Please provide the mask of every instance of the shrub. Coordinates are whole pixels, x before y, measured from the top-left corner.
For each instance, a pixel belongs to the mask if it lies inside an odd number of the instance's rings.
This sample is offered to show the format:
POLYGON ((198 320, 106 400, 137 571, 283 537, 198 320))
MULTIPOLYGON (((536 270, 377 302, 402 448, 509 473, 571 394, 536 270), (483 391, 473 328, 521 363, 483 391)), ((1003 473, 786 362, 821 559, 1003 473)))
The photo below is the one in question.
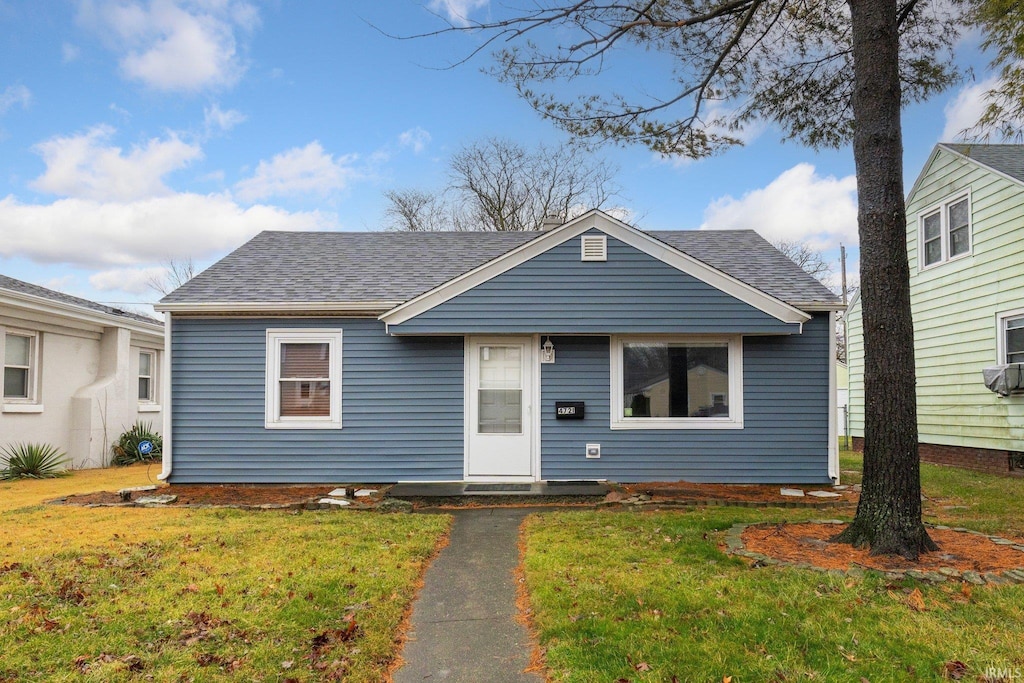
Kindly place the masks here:
POLYGON ((112 447, 113 457, 112 464, 116 466, 125 466, 141 462, 148 462, 159 461, 162 456, 162 437, 153 430, 152 422, 146 423, 138 421, 129 429, 122 433, 112 447), (148 441, 152 443, 153 449, 149 454, 139 453, 139 444, 143 441, 148 441))
POLYGON ((53 478, 66 475, 64 467, 66 460, 66 454, 50 444, 17 443, 9 445, 0 451, 0 480, 9 480, 27 478, 53 478))

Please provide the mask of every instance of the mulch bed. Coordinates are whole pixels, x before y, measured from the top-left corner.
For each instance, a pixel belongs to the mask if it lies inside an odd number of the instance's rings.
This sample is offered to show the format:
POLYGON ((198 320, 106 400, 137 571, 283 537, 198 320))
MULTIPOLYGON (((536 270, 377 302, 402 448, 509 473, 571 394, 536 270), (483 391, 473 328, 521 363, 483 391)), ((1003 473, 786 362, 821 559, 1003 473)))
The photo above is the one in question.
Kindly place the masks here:
POLYGON ((629 494, 644 494, 650 496, 652 501, 713 500, 746 502, 768 504, 774 503, 789 504, 796 502, 812 502, 857 503, 860 494, 852 489, 835 490, 829 485, 784 487, 797 488, 805 491, 820 490, 832 491, 839 494, 839 498, 817 498, 812 496, 794 497, 781 495, 780 491, 783 486, 777 485, 753 485, 696 483, 678 481, 674 482, 647 482, 621 485, 629 494))
POLYGON ((857 567, 887 572, 912 570, 931 571, 947 568, 982 573, 997 572, 1024 567, 1024 553, 1010 546, 997 544, 984 535, 947 529, 929 528, 929 535, 940 547, 940 551, 921 554, 919 562, 912 562, 899 557, 887 556, 870 556, 868 549, 857 549, 847 544, 831 543, 829 539, 844 529, 846 525, 811 523, 751 525, 744 530, 741 537, 746 550, 765 555, 788 564, 807 564, 826 569, 846 570, 857 567))

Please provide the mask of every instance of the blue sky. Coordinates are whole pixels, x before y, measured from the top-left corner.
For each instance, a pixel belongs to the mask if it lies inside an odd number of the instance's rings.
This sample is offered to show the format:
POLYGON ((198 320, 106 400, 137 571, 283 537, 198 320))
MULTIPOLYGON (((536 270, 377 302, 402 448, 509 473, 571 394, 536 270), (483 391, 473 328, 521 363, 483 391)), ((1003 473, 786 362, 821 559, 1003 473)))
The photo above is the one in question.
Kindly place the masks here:
MULTIPOLYGON (((438 15, 487 17, 488 0, 337 2, 325 0, 85 0, 58 2, 0 0, 0 273, 99 301, 144 304, 158 298, 145 284, 166 259, 191 257, 203 268, 263 229, 376 230, 382 226, 385 189, 439 186, 449 154, 474 139, 497 134, 527 144, 559 141, 559 133, 504 86, 482 72, 486 57, 454 69, 440 68, 466 54, 478 38, 462 35, 398 42, 373 27, 408 35, 439 27, 438 15)), ((661 159, 640 148, 601 151, 620 166, 621 205, 642 229, 754 227, 770 238, 807 241, 834 259, 840 241, 851 247, 851 271, 856 269, 856 218, 852 152, 848 149, 816 153, 794 143, 782 144, 770 125, 747 132, 748 144, 713 159, 682 163, 661 159)), ((972 123, 989 76, 974 39, 966 38, 957 53, 977 71, 974 79, 930 102, 910 108, 904 118, 906 180, 908 189, 935 143, 972 123)))

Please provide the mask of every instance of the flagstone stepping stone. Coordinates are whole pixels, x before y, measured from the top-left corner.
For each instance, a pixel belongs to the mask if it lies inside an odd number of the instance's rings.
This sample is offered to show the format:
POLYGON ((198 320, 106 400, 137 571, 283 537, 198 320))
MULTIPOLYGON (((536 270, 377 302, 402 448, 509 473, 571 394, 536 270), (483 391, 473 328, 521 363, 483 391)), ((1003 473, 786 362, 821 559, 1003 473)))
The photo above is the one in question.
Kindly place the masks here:
POLYGON ((807 495, 820 498, 836 498, 841 497, 841 494, 828 491, 818 490, 814 491, 809 491, 807 495))
POLYGON ((378 493, 378 489, 359 489, 355 491, 355 497, 367 497, 372 495, 378 493))
POLYGON ((159 488, 158 485, 144 485, 140 486, 130 487, 120 489, 117 493, 122 501, 130 501, 132 493, 155 491, 159 488))
POLYGON ((137 499, 135 502, 140 505, 164 505, 175 502, 179 496, 175 495, 153 495, 151 496, 143 496, 137 499))
POLYGON ((330 496, 345 497, 347 496, 347 492, 345 488, 338 488, 331 491, 326 495, 330 496))
POLYGON ((347 506, 351 505, 351 501, 335 498, 323 498, 318 501, 321 504, 326 504, 338 506, 347 506))
POLYGON ((780 489, 781 496, 798 497, 804 497, 804 492, 799 489, 784 488, 780 489))

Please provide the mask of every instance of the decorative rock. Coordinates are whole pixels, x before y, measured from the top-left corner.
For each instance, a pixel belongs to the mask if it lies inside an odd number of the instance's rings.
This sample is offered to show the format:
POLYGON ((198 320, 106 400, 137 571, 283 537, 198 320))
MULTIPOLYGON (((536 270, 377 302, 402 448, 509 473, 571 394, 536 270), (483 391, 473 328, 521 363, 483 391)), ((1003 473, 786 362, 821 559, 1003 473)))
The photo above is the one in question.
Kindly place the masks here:
POLYGON ((1018 583, 1024 583, 1024 571, 1017 569, 1011 569, 1003 572, 1003 576, 1009 578, 1018 583))
POLYGON ((994 585, 1006 585, 1014 582, 1003 577, 996 573, 992 572, 987 573, 983 574, 984 579, 988 582, 994 585))
POLYGON ((782 496, 797 497, 804 497, 804 492, 799 489, 785 488, 780 489, 780 493, 782 496))
POLYGON ((160 488, 156 485, 144 485, 140 486, 123 488, 117 492, 121 500, 126 502, 130 501, 132 493, 154 491, 160 488))
POLYGON ((626 494, 620 491, 613 490, 608 492, 608 494, 604 497, 605 502, 614 503, 620 502, 627 499, 626 494))
POLYGON ((933 583, 941 583, 946 581, 947 577, 943 574, 939 572, 935 571, 929 571, 925 573, 925 579, 933 583))
POLYGON ((332 506, 347 506, 351 505, 351 502, 347 500, 335 498, 323 498, 318 501, 321 504, 326 504, 332 506))
POLYGON ((1010 540, 998 537, 990 537, 990 539, 994 544, 1002 546, 1010 546, 1015 545, 1015 542, 1010 540))
POLYGON ((135 502, 140 505, 164 505, 175 502, 179 496, 166 494, 162 495, 143 496, 137 499, 135 502))
POLYGON ((931 529, 932 528, 938 530, 949 530, 950 528, 949 526, 941 525, 932 525, 931 529))
POLYGON ((402 499, 388 498, 377 504, 376 511, 387 513, 410 513, 414 510, 411 502, 402 499))
POLYGON ((1012 549, 1024 552, 1024 545, 1011 545, 1012 549))
POLYGON ((974 571, 968 571, 970 570, 962 572, 962 578, 969 583, 977 585, 984 585, 985 581, 980 574, 974 571))
POLYGON ((855 484, 853 485, 852 486, 852 490, 858 492, 862 491, 862 485, 860 484, 855 484))
POLYGON ((378 489, 359 489, 355 491, 355 497, 359 498, 360 497, 367 497, 372 495, 378 493, 378 489))
POLYGON ((926 580, 926 573, 920 570, 914 569, 906 570, 905 574, 910 577, 919 580, 926 580))
POLYGON ((809 491, 807 495, 816 497, 821 498, 838 498, 842 495, 837 493, 827 491, 819 490, 814 491, 809 491))
POLYGON ((834 485, 832 489, 841 491, 849 489, 851 487, 848 485, 834 485))
POLYGON ((960 578, 961 574, 960 570, 950 567, 942 567, 937 570, 943 575, 954 578, 960 578))

